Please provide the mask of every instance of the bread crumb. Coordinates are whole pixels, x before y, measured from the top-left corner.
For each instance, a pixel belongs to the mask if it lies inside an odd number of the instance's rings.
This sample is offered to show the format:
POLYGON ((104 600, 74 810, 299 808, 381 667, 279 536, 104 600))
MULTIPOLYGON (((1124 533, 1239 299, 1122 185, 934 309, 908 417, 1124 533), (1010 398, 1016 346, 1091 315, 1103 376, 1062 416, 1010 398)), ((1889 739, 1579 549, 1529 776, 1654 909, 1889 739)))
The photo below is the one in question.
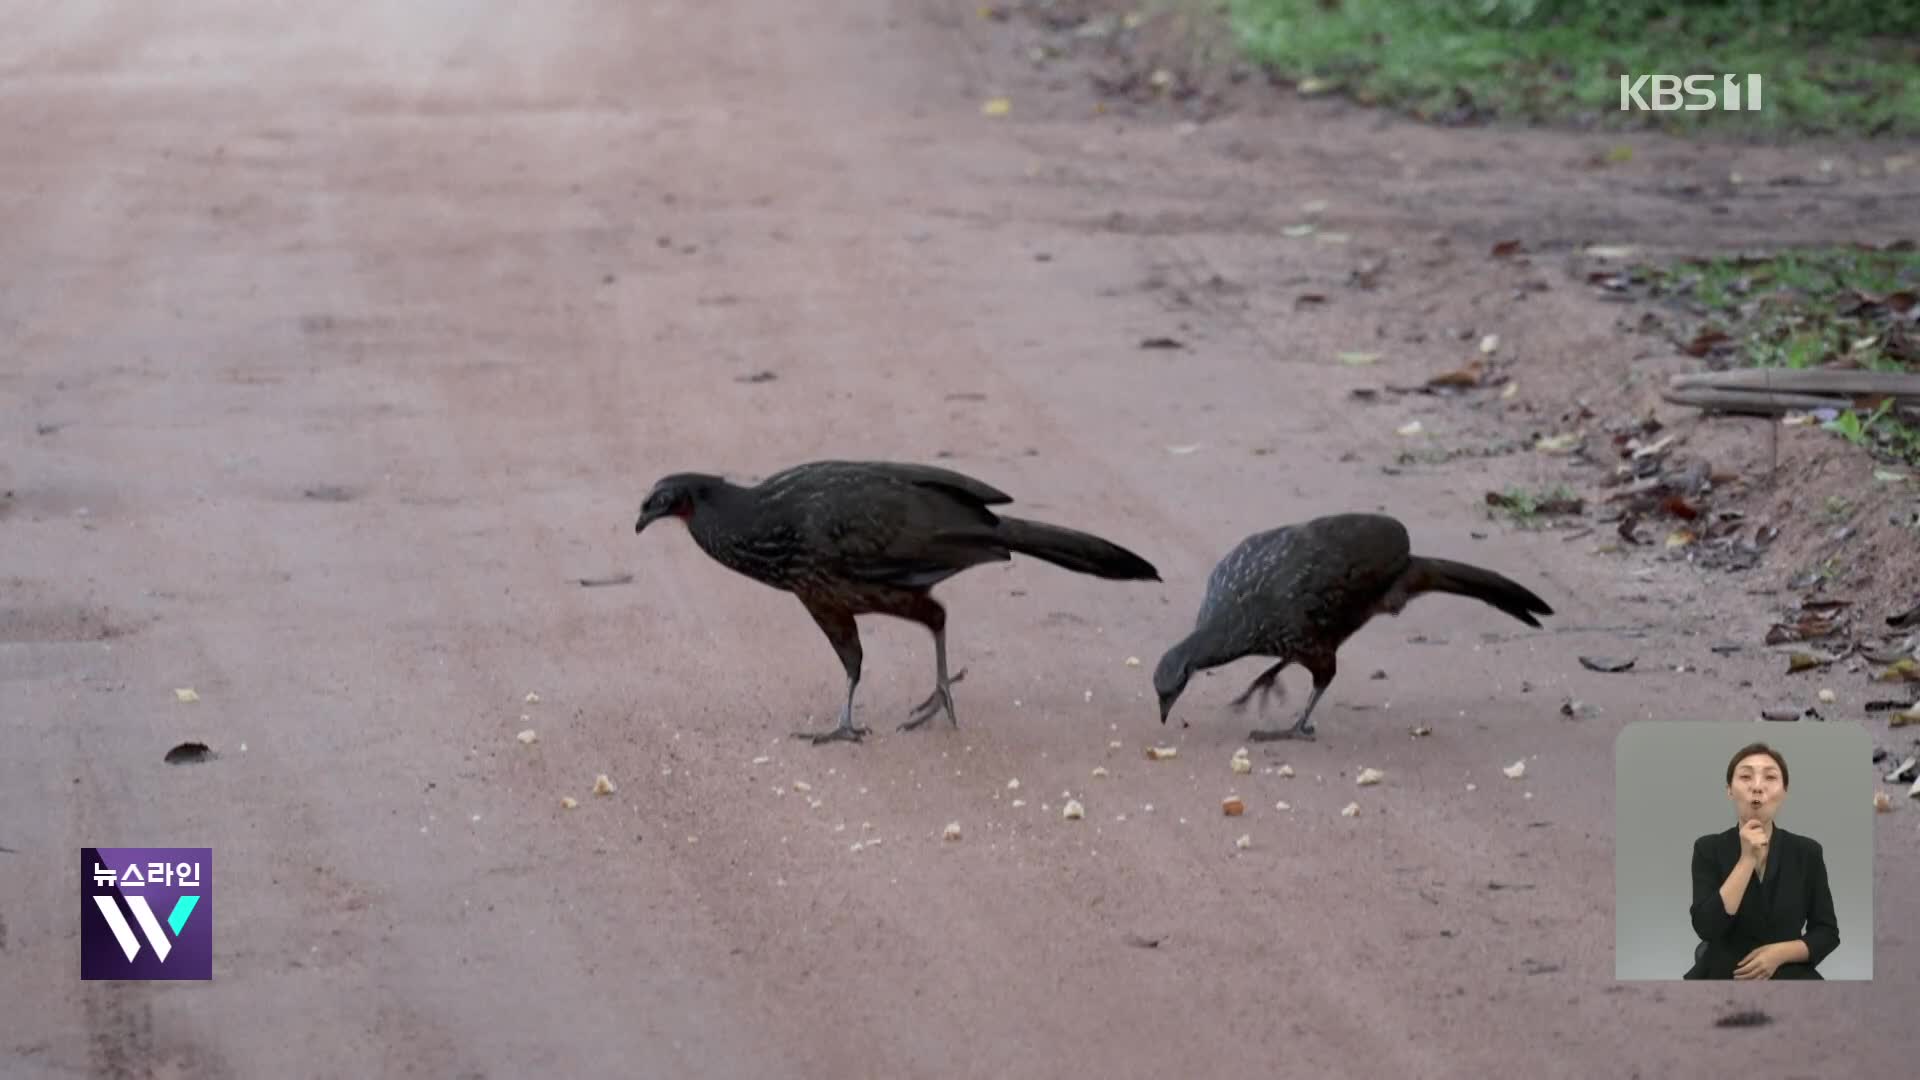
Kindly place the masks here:
POLYGON ((596 776, 592 792, 596 795, 608 795, 617 791, 616 787, 606 774, 600 774, 596 776))
POLYGON ((1070 800, 1063 806, 1062 817, 1067 820, 1081 820, 1084 816, 1084 809, 1081 803, 1076 800, 1070 800))
POLYGON ((1526 768, 1526 764, 1524 759, 1517 761, 1509 766, 1503 767, 1502 771, 1509 779, 1519 779, 1524 776, 1526 768))
POLYGON ((962 835, 961 824, 957 821, 947 823, 943 831, 943 839, 947 841, 958 841, 962 835))
POLYGON ((760 755, 751 760, 751 764, 756 766, 768 764, 772 759, 766 755, 760 755))
POLYGON ((1274 808, 1279 811, 1289 811, 1291 808, 1290 804, 1284 801, 1277 801, 1274 808))
POLYGON ((1876 790, 1873 796, 1873 804, 1876 811, 1883 812, 1891 812, 1893 808, 1891 797, 1883 790, 1876 790))
POLYGON ((1175 758, 1178 752, 1177 747, 1169 747, 1151 746, 1146 748, 1145 755, 1149 760, 1160 761, 1175 758))
POLYGON ((1241 816, 1245 810, 1244 801, 1238 796, 1230 796, 1222 800, 1222 811, 1227 816, 1241 816))
POLYGON ((529 728, 521 731, 516 736, 519 742, 526 745, 530 745, 536 742, 538 738, 534 729, 529 728))
POLYGON ((576 808, 578 804, 577 800, 570 796, 561 797, 560 804, 563 809, 570 810, 576 808))
POLYGON ((1109 771, 1104 767, 1094 767, 1091 772, 1092 777, 1097 778, 1105 778, 1109 776, 1109 771))
POLYGON ((1234 754, 1230 760, 1230 770, 1237 774, 1246 774, 1251 773, 1253 767, 1246 747, 1240 747, 1234 754))
POLYGON ((1351 802, 1341 810, 1341 815, 1345 817, 1357 817, 1360 811, 1360 805, 1356 802, 1351 802))
POLYGON ((1131 667, 1140 667, 1142 662, 1138 656, 1128 656, 1125 661, 1125 665, 1131 667))
POLYGON ((541 700, 539 694, 530 691, 525 697, 525 702, 529 704, 538 704, 541 700))
POLYGON ((1236 848, 1242 850, 1249 849, 1252 845, 1250 834, 1244 834, 1235 840, 1235 844, 1236 848))
POLYGON ((1379 784, 1384 778, 1384 773, 1380 770, 1369 767, 1363 769, 1356 778, 1356 785, 1361 786, 1371 786, 1379 784))
POLYGON ((1290 778, 1295 776, 1295 771, 1290 764, 1283 764, 1277 769, 1277 774, 1283 778, 1290 778))

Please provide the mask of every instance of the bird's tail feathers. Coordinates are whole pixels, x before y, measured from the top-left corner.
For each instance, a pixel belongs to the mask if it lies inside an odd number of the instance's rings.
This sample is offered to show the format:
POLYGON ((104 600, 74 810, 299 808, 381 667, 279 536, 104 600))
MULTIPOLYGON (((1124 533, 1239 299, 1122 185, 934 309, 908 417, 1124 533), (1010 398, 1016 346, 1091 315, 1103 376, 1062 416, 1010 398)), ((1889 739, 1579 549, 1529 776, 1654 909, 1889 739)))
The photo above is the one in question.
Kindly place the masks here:
POLYGON ((1068 570, 1113 580, 1161 580, 1156 568, 1138 555, 1102 538, 1080 531, 1015 517, 1001 516, 994 537, 1008 549, 1043 560, 1068 570))
POLYGON ((1447 559, 1414 556, 1412 593, 1441 592, 1477 599, 1532 627, 1541 627, 1535 615, 1553 615, 1553 610, 1539 596, 1511 579, 1487 569, 1447 559))

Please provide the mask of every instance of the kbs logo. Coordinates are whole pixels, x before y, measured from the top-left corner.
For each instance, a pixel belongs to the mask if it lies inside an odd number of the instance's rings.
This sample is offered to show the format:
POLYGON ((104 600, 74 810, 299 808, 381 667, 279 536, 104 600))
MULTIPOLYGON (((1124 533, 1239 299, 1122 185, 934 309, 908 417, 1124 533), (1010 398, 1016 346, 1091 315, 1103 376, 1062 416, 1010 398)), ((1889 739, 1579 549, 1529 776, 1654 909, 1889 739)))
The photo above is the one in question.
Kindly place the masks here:
POLYGON ((1760 111, 1762 106, 1762 77, 1758 74, 1746 75, 1744 88, 1739 76, 1728 74, 1719 76, 1720 86, 1716 95, 1714 75, 1692 75, 1684 77, 1669 75, 1620 76, 1620 110, 1665 111, 1681 110, 1702 111, 1718 108, 1727 111, 1760 111), (1690 100, 1683 103, 1683 95, 1690 100))
POLYGON ((83 980, 211 980, 212 972, 211 848, 82 848, 81 853, 81 976, 83 980))

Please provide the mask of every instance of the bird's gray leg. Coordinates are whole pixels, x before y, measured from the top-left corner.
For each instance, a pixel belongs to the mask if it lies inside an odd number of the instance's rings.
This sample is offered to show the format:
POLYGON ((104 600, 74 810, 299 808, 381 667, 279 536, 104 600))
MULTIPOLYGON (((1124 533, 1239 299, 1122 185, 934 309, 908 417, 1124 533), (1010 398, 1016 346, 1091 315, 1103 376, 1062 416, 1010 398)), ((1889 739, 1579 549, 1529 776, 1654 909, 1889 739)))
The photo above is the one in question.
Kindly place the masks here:
POLYGON ((1249 733, 1249 739, 1256 741, 1298 740, 1312 741, 1316 734, 1309 718, 1317 703, 1334 678, 1336 668, 1330 659, 1323 663, 1305 663, 1313 677, 1313 684, 1310 696, 1302 713, 1291 729, 1255 729, 1249 733))
POLYGON ((1237 712, 1243 710, 1249 700, 1257 691, 1260 697, 1259 707, 1263 714, 1269 693, 1278 691, 1284 698, 1284 687, 1277 683, 1277 677, 1290 661, 1283 659, 1261 673, 1248 687, 1245 691, 1231 702, 1230 706, 1237 712))
POLYGON ((964 678, 965 668, 949 677, 944 628, 945 622, 945 609, 929 597, 922 596, 915 605, 909 617, 921 622, 929 628, 934 639, 936 658, 936 686, 927 699, 914 708, 908 720, 899 726, 902 731, 918 729, 942 710, 947 714, 952 725, 958 728, 950 686, 964 678))
POLYGON ((854 725, 852 718, 854 694, 860 678, 863 654, 854 617, 846 612, 807 604, 808 608, 841 660, 847 676, 847 696, 835 728, 819 732, 795 731, 792 737, 809 740, 816 745, 839 740, 859 742, 871 729, 854 725))

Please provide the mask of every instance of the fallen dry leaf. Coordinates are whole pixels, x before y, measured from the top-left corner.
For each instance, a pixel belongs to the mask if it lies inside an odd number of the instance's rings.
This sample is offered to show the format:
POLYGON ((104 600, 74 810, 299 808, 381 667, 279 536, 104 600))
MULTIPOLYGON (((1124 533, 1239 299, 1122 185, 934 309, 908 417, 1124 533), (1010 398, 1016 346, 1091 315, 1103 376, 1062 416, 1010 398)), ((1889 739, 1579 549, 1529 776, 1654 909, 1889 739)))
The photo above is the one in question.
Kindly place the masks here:
POLYGON ((1427 380, 1425 385, 1430 388, 1473 388, 1482 384, 1485 374, 1485 368, 1482 360, 1475 358, 1459 368, 1434 375, 1427 380))
POLYGON ((1681 347, 1684 352, 1697 358, 1704 357, 1717 350, 1731 345, 1733 339, 1727 333, 1714 329, 1701 330, 1690 342, 1681 347))
POLYGON ((1839 655, 1814 653, 1801 651, 1790 653, 1788 668, 1788 673, 1794 673, 1826 666, 1839 659, 1839 655))
POLYGON ((181 743, 171 748, 164 756, 163 760, 168 764, 176 765, 183 764, 198 764, 212 761, 218 756, 204 742, 190 741, 181 743))
POLYGON ((1230 796, 1222 800, 1222 806, 1223 814, 1227 816, 1241 816, 1245 810, 1244 800, 1237 796, 1230 796))
POLYGON ((1902 659, 1886 668, 1876 679, 1883 682, 1920 682, 1920 664, 1910 657, 1902 659))
POLYGON ((1524 253, 1524 248, 1520 240, 1506 240, 1494 244, 1491 249, 1491 256, 1498 258, 1504 258, 1513 257, 1524 253))
POLYGON ((1348 366, 1367 366, 1376 363, 1380 358, 1382 354, 1365 352, 1341 352, 1336 355, 1339 362, 1348 366))

